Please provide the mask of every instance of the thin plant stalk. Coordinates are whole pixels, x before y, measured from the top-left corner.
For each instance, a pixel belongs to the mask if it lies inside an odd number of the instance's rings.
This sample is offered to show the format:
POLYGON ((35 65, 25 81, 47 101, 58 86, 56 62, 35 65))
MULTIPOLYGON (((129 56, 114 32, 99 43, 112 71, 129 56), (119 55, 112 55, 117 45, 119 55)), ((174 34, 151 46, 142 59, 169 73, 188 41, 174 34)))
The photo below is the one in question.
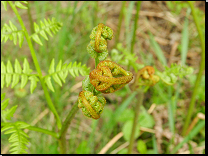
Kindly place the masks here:
POLYGON ((95 61, 95 69, 99 63, 99 60, 96 56, 95 61))
POLYGON ((57 139, 58 139, 59 136, 58 133, 53 132, 49 130, 44 129, 34 126, 30 126, 25 129, 27 129, 35 131, 44 133, 52 136, 57 139))
POLYGON ((138 103, 136 105, 135 110, 135 114, 133 124, 132 130, 131 134, 130 141, 128 149, 128 154, 131 154, 133 147, 133 145, 135 138, 134 139, 136 127, 138 123, 137 121, 138 121, 140 106, 142 105, 143 101, 144 93, 142 89, 139 89, 137 90, 138 92, 136 97, 138 97, 138 103))
POLYGON ((131 44, 131 53, 133 53, 134 49, 135 42, 136 36, 137 25, 139 18, 139 13, 141 5, 141 1, 138 1, 137 3, 137 7, 136 12, 134 24, 133 36, 131 44))
POLYGON ((199 71, 197 75, 197 79, 196 79, 192 95, 188 111, 185 122, 183 127, 182 134, 184 136, 189 125, 193 112, 195 104, 196 99, 196 95, 197 95, 203 73, 203 72, 205 68, 205 41, 204 36, 200 27, 200 26, 195 10, 193 3, 194 2, 188 1, 189 6, 190 5, 194 21, 197 28, 198 33, 200 38, 201 46, 201 59, 199 71))
POLYGON ((15 5, 12 4, 14 3, 10 1, 7 3, 9 3, 12 9, 17 17, 19 22, 21 26, 23 31, 24 31, 25 37, 28 43, 28 44, 32 57, 35 67, 38 73, 39 78, 43 89, 44 91, 45 97, 49 107, 53 113, 56 118, 56 122, 57 122, 58 129, 61 129, 61 121, 55 107, 54 108, 54 104, 53 104, 48 91, 46 86, 44 82, 42 74, 41 69, 38 62, 33 45, 30 38, 26 28, 23 21, 22 20, 22 19, 17 10, 15 5))
POLYGON ((63 125, 59 133, 59 143, 60 153, 62 154, 66 154, 66 138, 65 136, 68 128, 72 120, 77 112, 79 108, 78 107, 78 102, 76 102, 73 106, 66 118, 64 122, 63 121, 63 125))
POLYGON ((30 9, 30 4, 29 3, 27 4, 28 10, 27 8, 28 14, 28 16, 30 24, 30 30, 32 34, 36 32, 34 31, 33 26, 33 21, 30 9))
POLYGON ((121 27, 123 17, 125 5, 126 3, 126 1, 123 1, 122 4, 120 13, 119 18, 118 28, 116 33, 117 35, 116 34, 115 45, 113 46, 117 46, 116 45, 119 41, 119 39, 121 27))

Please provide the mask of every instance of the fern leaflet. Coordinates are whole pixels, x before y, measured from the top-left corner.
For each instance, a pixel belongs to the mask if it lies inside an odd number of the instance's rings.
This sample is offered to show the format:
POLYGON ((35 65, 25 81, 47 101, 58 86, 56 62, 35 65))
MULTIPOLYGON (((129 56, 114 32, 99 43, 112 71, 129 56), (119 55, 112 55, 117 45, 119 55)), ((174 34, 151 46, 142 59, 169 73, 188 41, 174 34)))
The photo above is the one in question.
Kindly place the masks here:
POLYGON ((14 123, 4 123, 2 129, 1 127, 1 132, 4 132, 4 134, 11 134, 8 140, 11 143, 10 148, 12 149, 8 150, 12 153, 10 154, 18 154, 29 153, 25 150, 28 149, 26 145, 29 143, 28 136, 22 129, 24 129, 30 126, 30 125, 24 122, 18 121, 14 123))
MULTIPOLYGON (((14 5, 19 8, 22 9, 29 9, 27 7, 22 4, 22 3, 26 4, 29 2, 25 1, 15 1, 14 5)), ((5 10, 7 11, 7 1, 1 1, 3 5, 5 10)))
POLYGON ((10 21, 9 20, 9 25, 6 24, 6 22, 1 30, 1 42, 4 42, 2 41, 6 42, 8 39, 13 40, 13 41, 15 45, 17 44, 17 40, 19 39, 19 43, 20 49, 22 45, 24 40, 24 32, 22 30, 18 30, 16 26, 10 21))
POLYGON ((51 62, 49 69, 49 74, 44 77, 45 81, 46 85, 47 83, 48 88, 54 92, 54 89, 51 82, 51 77, 53 78, 55 82, 62 86, 62 82, 65 83, 65 80, 68 74, 68 72, 74 77, 79 76, 80 73, 83 77, 84 76, 89 74, 89 68, 84 64, 85 65, 81 65, 81 62, 77 64, 77 62, 72 63, 71 61, 68 65, 66 64, 62 65, 62 61, 61 59, 56 67, 56 69, 54 69, 55 63, 54 58, 51 62))
POLYGON ((25 57, 23 65, 23 71, 18 60, 16 58, 15 62, 14 67, 14 70, 10 61, 8 61, 6 65, 5 65, 3 61, 1 63, 1 88, 3 88, 6 83, 6 87, 10 87, 9 86, 11 83, 12 82, 11 88, 13 88, 19 83, 20 75, 21 77, 21 88, 24 88, 28 81, 28 78, 31 82, 30 89, 31 93, 33 92, 37 85, 37 81, 39 81, 39 80, 35 74, 29 74, 33 71, 30 68, 29 63, 25 57))
POLYGON ((51 34, 51 30, 54 34, 59 31, 59 30, 62 26, 62 23, 57 22, 55 18, 52 18, 52 20, 48 19, 49 20, 44 19, 44 22, 40 21, 41 30, 40 28, 34 21, 34 27, 35 33, 30 36, 34 41, 41 45, 43 45, 38 35, 39 33, 44 39, 48 40, 48 38, 46 34, 46 33, 52 37, 53 37, 52 32, 51 34))
POLYGON ((12 143, 10 146, 11 149, 9 150, 11 153, 12 154, 17 154, 28 153, 24 150, 27 149, 26 144, 28 144, 28 135, 21 129, 24 129, 30 126, 30 125, 24 122, 22 122, 18 121, 14 123, 8 122, 6 122, 6 120, 10 120, 14 113, 15 113, 17 106, 18 105, 16 105, 9 109, 6 109, 6 108, 8 105, 9 99, 4 100, 5 96, 5 93, 1 94, 1 116, 4 122, 1 123, 1 132, 4 132, 4 134, 11 134, 9 138, 9 142, 12 143))

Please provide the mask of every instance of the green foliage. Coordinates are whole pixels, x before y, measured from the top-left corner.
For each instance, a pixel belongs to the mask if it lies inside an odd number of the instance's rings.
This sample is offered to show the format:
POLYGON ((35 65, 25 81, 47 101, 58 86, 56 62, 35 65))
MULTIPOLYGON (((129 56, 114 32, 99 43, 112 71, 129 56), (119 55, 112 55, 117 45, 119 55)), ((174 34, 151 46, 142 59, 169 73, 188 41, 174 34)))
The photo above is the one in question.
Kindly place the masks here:
POLYGON ((188 6, 188 4, 184 2, 180 1, 167 1, 166 3, 168 7, 172 12, 173 13, 177 15, 179 15, 182 9, 183 8, 187 8, 188 6))
POLYGON ((1 94, 1 101, 4 101, 2 102, 1 103, 1 116, 3 120, 10 120, 14 113, 15 113, 17 106, 18 105, 16 105, 9 109, 6 109, 6 107, 7 107, 9 103, 9 99, 4 100, 5 96, 5 92, 4 94, 1 94))
POLYGON ((175 64, 171 64, 171 65, 170 69, 169 67, 165 67, 165 70, 162 72, 156 71, 156 75, 158 75, 162 81, 168 85, 173 85, 178 79, 177 75, 178 76, 181 78, 185 76, 193 73, 193 69, 192 67, 188 67, 184 66, 185 67, 175 64))
POLYGON ((89 154, 90 153, 90 149, 88 145, 88 141, 84 140, 79 144, 79 145, 77 149, 76 150, 76 154, 89 154))
MULTIPOLYGON (((29 3, 26 1, 15 1, 14 5, 19 8, 22 9, 29 9, 27 7, 22 4, 22 3, 27 4, 29 3)), ((5 10, 7 11, 7 1, 1 1, 3 5, 5 10)))
POLYGON ((40 34, 44 39, 48 40, 48 38, 46 34, 46 32, 49 36, 53 37, 52 33, 51 32, 52 30, 53 34, 55 34, 60 30, 63 24, 59 22, 57 22, 55 18, 52 18, 52 20, 48 19, 49 20, 44 19, 44 22, 40 21, 41 30, 40 28, 34 21, 34 27, 35 33, 30 36, 35 42, 41 45, 43 45, 38 35, 40 34))
POLYGON ((82 87, 84 91, 94 92, 93 93, 93 95, 97 95, 101 93, 101 92, 96 90, 94 86, 90 83, 90 79, 88 74, 86 77, 82 82, 82 87))
MULTIPOLYGON (((133 120, 127 120, 129 121, 125 122, 124 126, 122 128, 123 136, 126 141, 129 141, 131 136, 133 124, 133 120)), ((137 124, 134 137, 136 139, 140 134, 140 126, 137 124)))
POLYGON ((167 65, 167 61, 159 44, 155 41, 154 37, 150 31, 148 33, 150 37, 150 42, 151 46, 154 50, 155 53, 159 60, 163 65, 167 65))
POLYGON ((136 62, 138 58, 136 55, 136 53, 132 53, 122 46, 122 43, 118 43, 117 45, 117 49, 119 50, 113 49, 111 52, 111 57, 112 61, 114 61, 119 64, 126 66, 130 66, 133 67, 135 72, 139 72, 137 71, 145 66, 143 65, 141 65, 136 62), (118 52, 120 51, 123 53, 118 52))
POLYGON ((147 152, 147 147, 144 141, 140 139, 139 139, 137 143, 137 149, 140 153, 141 154, 146 154, 147 152))
POLYGON ((141 114, 140 112, 138 123, 141 127, 152 128, 154 127, 155 123, 154 119, 151 115, 147 113, 146 109, 142 106, 141 109, 141 114))
POLYGON ((28 136, 22 129, 24 129, 30 126, 30 125, 26 124, 28 123, 18 121, 14 123, 4 123, 4 125, 1 129, 1 132, 4 132, 4 134, 11 134, 8 140, 9 140, 10 144, 11 143, 9 152, 12 154, 18 154, 29 153, 25 150, 28 149, 26 145, 29 143, 28 136))
POLYGON ((105 60, 108 54, 107 44, 107 40, 111 40, 113 37, 113 30, 110 28, 106 26, 103 26, 100 30, 100 26, 99 25, 95 27, 94 27, 92 31, 91 32, 90 38, 91 40, 87 47, 87 50, 91 57, 94 58, 98 58, 100 61, 105 60), (100 48, 98 49, 97 50, 101 51, 99 52, 96 51, 96 45, 96 44, 99 44, 97 45, 100 48), (98 38, 97 35, 100 34, 100 37, 98 38), (99 41, 96 43, 97 40, 99 41))
POLYGON ((18 30, 16 26, 10 21, 9 20, 9 25, 6 24, 6 22, 1 30, 1 42, 4 42, 2 41, 6 42, 8 39, 13 40, 15 46, 17 44, 17 40, 19 40, 19 43, 20 49, 24 40, 24 32, 22 30, 18 30))
POLYGON ((30 89, 31 93, 33 92, 37 85, 37 81, 39 81, 39 80, 36 75, 29 74, 33 71, 30 68, 29 63, 25 57, 23 65, 23 69, 22 69, 18 60, 16 58, 15 61, 14 68, 13 68, 11 63, 8 59, 6 66, 2 60, 1 65, 1 88, 4 88, 5 83, 8 88, 12 81, 11 89, 12 88, 13 88, 19 83, 20 77, 21 75, 21 88, 24 88, 28 81, 28 78, 31 82, 30 89))
MULTIPOLYGON (((200 87, 198 88, 200 88, 197 93, 196 98, 197 100, 198 98, 199 102, 204 101, 205 103, 205 74, 204 77, 203 75, 200 83, 200 87)), ((193 76, 188 77, 188 79, 190 83, 191 87, 195 87, 194 86, 196 79, 197 76, 195 75, 191 75, 193 76)))
MULTIPOLYGON (((9 138, 9 142, 12 143, 10 146, 11 149, 9 150, 11 153, 12 154, 17 154, 28 153, 24 150, 27 149, 26 144, 28 144, 29 141, 27 139, 27 134, 23 131, 21 130, 29 126, 31 126, 24 122, 18 122, 18 121, 14 123, 6 122, 1 123, 1 132, 4 132, 4 134, 11 134, 11 136, 9 138)), ((4 100, 5 96, 5 93, 1 94, 1 116, 3 120, 3 121, 10 120, 11 120, 11 118, 15 112, 17 107, 17 105, 16 105, 9 109, 6 109, 6 108, 8 105, 9 99, 4 100)))
POLYGON ((45 82, 50 90, 54 92, 54 89, 52 85, 51 78, 52 77, 56 83, 57 83, 61 86, 62 86, 62 82, 65 83, 65 80, 68 74, 68 71, 73 77, 77 77, 80 73, 83 77, 84 76, 89 74, 89 68, 84 64, 85 65, 81 65, 81 62, 77 64, 77 62, 72 63, 71 61, 68 65, 66 64, 62 65, 62 61, 61 59, 56 67, 56 69, 54 69, 55 63, 54 58, 51 62, 48 72, 50 73, 44 77, 45 81, 45 82))

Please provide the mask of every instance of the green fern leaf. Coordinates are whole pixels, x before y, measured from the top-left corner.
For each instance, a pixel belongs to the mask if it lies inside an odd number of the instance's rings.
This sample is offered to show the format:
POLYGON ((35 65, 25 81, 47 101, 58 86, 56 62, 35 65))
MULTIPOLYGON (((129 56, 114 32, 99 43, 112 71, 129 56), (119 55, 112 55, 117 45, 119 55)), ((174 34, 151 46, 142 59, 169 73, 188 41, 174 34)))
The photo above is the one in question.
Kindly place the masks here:
POLYGON ((51 82, 51 78, 49 77, 52 77, 56 83, 57 83, 61 86, 62 86, 62 82, 65 83, 65 80, 68 74, 68 72, 74 77, 76 77, 80 75, 84 76, 89 74, 89 67, 88 69, 86 65, 81 65, 81 63, 73 62, 75 63, 70 62, 67 66, 67 64, 64 64, 62 67, 62 61, 60 60, 55 70, 55 63, 54 58, 51 62, 48 72, 49 72, 49 75, 45 76, 45 83, 47 84, 48 88, 54 92, 54 89, 51 82))
POLYGON ((168 85, 173 85, 178 79, 178 75, 181 78, 185 76, 193 73, 193 68, 191 67, 178 65, 174 63, 175 64, 171 64, 171 67, 169 67, 165 66, 165 70, 163 72, 157 71, 156 70, 156 75, 158 75, 162 81, 168 85))
POLYGON ((16 86, 18 84, 19 80, 19 76, 21 73, 21 68, 20 64, 16 58, 15 60, 15 73, 13 74, 13 78, 12 87, 10 88, 14 88, 14 86, 16 86), (16 73, 17 73, 17 74, 16 75, 16 73))
POLYGON ((53 86, 51 82, 51 77, 50 76, 46 76, 45 78, 45 82, 50 90, 54 92, 54 90, 53 86))
POLYGON ((20 49, 24 40, 24 35, 22 30, 18 30, 16 26, 10 21, 9 20, 9 25, 6 24, 6 22, 1 30, 1 42, 4 42, 2 41, 6 42, 8 39, 13 40, 13 41, 15 45, 17 44, 17 40, 19 39, 19 43, 20 49))
MULTIPOLYGON (((29 9, 27 7, 20 3, 20 1, 17 1, 15 2, 15 6, 16 6, 21 9, 29 9)), ((27 4, 27 2, 25 1, 21 1, 23 3, 27 4)))
POLYGON ((24 39, 24 35, 22 31, 20 32, 18 32, 19 46, 21 49, 24 39))
POLYGON ((12 77, 13 69, 13 68, 10 61, 8 61, 7 64, 6 68, 7 70, 8 75, 7 73, 6 76, 6 81, 7 87, 10 85, 12 77))
POLYGON ((55 18, 52 18, 52 20, 48 19, 49 20, 44 19, 44 22, 40 21, 40 28, 34 21, 34 27, 35 33, 30 36, 34 41, 41 45, 42 45, 42 42, 40 40, 38 35, 40 34, 44 39, 48 40, 48 38, 46 34, 47 34, 52 37, 54 36, 52 35, 51 31, 55 34, 57 33, 62 26, 62 23, 57 22, 55 18))
POLYGON ((7 11, 7 1, 1 1, 3 5, 5 10, 7 11))
POLYGON ((8 104, 9 100, 10 99, 5 99, 7 100, 3 100, 5 101, 1 103, 1 110, 3 110, 7 107, 9 103, 8 104))
POLYGON ((38 35, 36 34, 35 34, 31 36, 34 41, 42 46, 43 45, 38 35))
POLYGON ((28 149, 26 145, 29 143, 28 139, 28 135, 21 129, 24 129, 30 126, 30 125, 24 122, 22 122, 18 121, 20 122, 10 123, 5 123, 3 127, 1 128, 1 132, 4 132, 4 134, 11 134, 8 140, 11 144, 10 146, 10 150, 9 150, 11 154, 18 154, 29 153, 25 150, 28 149))
POLYGON ((30 68, 29 63, 25 57, 23 65, 23 69, 22 69, 20 64, 18 60, 16 58, 15 62, 14 67, 14 70, 10 61, 7 62, 6 67, 5 65, 2 61, 1 64, 1 87, 3 88, 6 81, 6 87, 8 87, 11 83, 12 82, 11 88, 13 88, 18 84, 20 80, 20 75, 21 77, 21 88, 25 87, 28 81, 28 76, 31 81, 30 89, 31 93, 33 92, 37 85, 37 81, 39 81, 39 80, 36 75, 30 73, 33 71, 30 68))
POLYGON ((8 120, 11 120, 11 117, 13 117, 13 113, 14 114, 16 110, 18 105, 13 106, 12 108, 4 110, 2 112, 3 117, 8 120))
POLYGON ((4 79, 5 81, 6 68, 5 64, 2 62, 1 63, 1 88, 3 88, 5 83, 5 82, 4 79))
POLYGON ((36 76, 32 75, 34 76, 30 76, 29 79, 30 80, 31 80, 30 90, 31 94, 32 94, 34 90, 37 86, 37 83, 39 80, 36 76))
POLYGON ((1 101, 4 100, 5 96, 5 93, 1 94, 1 101))

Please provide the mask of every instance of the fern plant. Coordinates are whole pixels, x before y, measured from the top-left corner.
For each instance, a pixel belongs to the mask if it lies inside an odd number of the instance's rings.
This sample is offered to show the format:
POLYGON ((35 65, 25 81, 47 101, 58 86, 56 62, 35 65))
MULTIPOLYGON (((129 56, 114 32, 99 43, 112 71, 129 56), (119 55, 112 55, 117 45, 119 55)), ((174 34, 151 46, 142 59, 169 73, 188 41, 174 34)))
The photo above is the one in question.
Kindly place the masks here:
MULTIPOLYGON (((40 82, 49 108, 55 117, 58 131, 52 131, 31 125, 22 121, 10 122, 9 121, 15 112, 18 106, 16 105, 7 110, 9 99, 7 99, 1 103, 1 114, 3 122, 1 124, 1 133, 10 134, 9 141, 11 143, 10 148, 10 153, 19 153, 17 154, 27 153, 27 145, 29 142, 28 136, 22 129, 28 129, 50 135, 58 140, 59 144, 60 153, 66 154, 66 131, 79 108, 83 111, 83 114, 90 118, 99 119, 104 109, 106 101, 102 94, 112 93, 120 89, 129 83, 133 79, 133 75, 130 71, 126 71, 116 63, 112 61, 106 60, 108 54, 107 45, 107 40, 111 40, 113 37, 113 30, 101 23, 93 29, 90 38, 91 40, 86 49, 91 57, 95 59, 95 69, 90 72, 88 67, 80 62, 68 63, 63 64, 61 59, 55 67, 55 59, 52 60, 48 69, 48 74, 43 76, 40 64, 38 62, 32 40, 33 40, 40 45, 43 45, 40 39, 41 35, 45 40, 49 40, 47 35, 53 37, 52 32, 55 34, 61 29, 62 23, 58 22, 55 18, 40 21, 40 26, 34 22, 34 34, 29 34, 21 17, 17 9, 27 9, 26 1, 17 1, 13 2, 9 1, 2 1, 6 12, 8 3, 17 17, 22 30, 18 30, 16 26, 9 20, 9 25, 5 23, 1 30, 1 42, 7 42, 8 39, 13 40, 15 46, 19 41, 19 47, 21 48, 25 38, 28 44, 31 54, 35 69, 31 70, 27 58, 24 58, 23 67, 16 58, 14 65, 8 60, 6 65, 4 61, 1 61, 1 88, 8 87, 14 88, 18 83, 23 89, 30 80, 30 92, 33 93, 39 82, 40 82), (64 83, 68 74, 75 78, 80 75, 87 77, 83 80, 83 89, 80 93, 77 101, 69 112, 65 120, 62 122, 49 93, 48 89, 53 92, 56 92, 50 79, 53 79, 60 87, 64 83)), ((152 86, 157 83, 161 79, 167 83, 172 84, 176 82, 176 79, 170 80, 173 76, 183 76, 190 73, 190 69, 184 67, 182 71, 185 74, 180 74, 181 70, 178 66, 174 65, 170 68, 166 68, 164 72, 155 71, 153 67, 143 65, 141 66, 137 64, 135 54, 130 54, 120 46, 117 48, 123 52, 124 61, 119 57, 117 62, 125 65, 132 66, 136 72, 139 71, 133 84, 134 87, 133 92, 143 85, 152 86)), ((1 100, 5 99, 5 94, 1 94, 1 100)), ((139 94, 142 95, 143 92, 139 94)))
POLYGON ((4 101, 2 102, 1 103, 1 114, 2 120, 5 122, 1 123, 2 129, 1 127, 1 132, 4 132, 4 134, 10 134, 9 141, 11 143, 10 148, 10 150, 9 150, 11 154, 18 154, 27 153, 26 149, 28 149, 26 145, 29 143, 28 136, 23 130, 24 129, 30 126, 30 125, 24 122, 19 121, 13 122, 15 123, 9 122, 7 122, 7 120, 11 120, 11 118, 15 112, 17 108, 17 105, 14 106, 9 109, 6 109, 9 103, 9 99, 4 100, 5 96, 5 92, 4 94, 1 94, 1 101, 4 101))
MULTIPOLYGON (((61 29, 62 23, 58 22, 55 18, 40 21, 40 26, 34 22, 34 34, 29 35, 22 19, 18 12, 17 8, 24 9, 28 9, 25 5, 29 2, 23 1, 17 1, 13 2, 9 1, 2 1, 2 4, 7 12, 7 4, 9 4, 12 9, 17 17, 22 29, 18 30, 16 26, 9 20, 9 24, 4 24, 1 30, 1 42, 7 42, 9 38, 16 46, 19 41, 19 47, 21 48, 25 38, 27 41, 36 70, 31 69, 27 58, 25 58, 22 67, 17 59, 15 59, 14 65, 8 59, 7 63, 1 60, 1 88, 8 87, 11 85, 11 89, 12 88, 19 84, 23 89, 30 80, 30 90, 31 94, 33 93, 39 82, 40 82, 44 92, 48 106, 54 115, 56 119, 57 125, 59 132, 54 132, 38 127, 31 126, 23 121, 9 122, 6 120, 10 120, 18 106, 16 105, 9 109, 4 110, 8 104, 8 99, 1 103, 2 107, 1 115, 4 122, 1 125, 1 131, 7 134, 11 134, 9 141, 11 143, 10 148, 10 152, 19 154, 23 153, 27 153, 28 136, 23 130, 25 128, 50 135, 58 139, 63 135, 63 129, 66 129, 67 124, 62 127, 62 123, 55 107, 53 103, 49 94, 48 89, 55 92, 54 88, 51 81, 52 77, 56 83, 61 86, 65 81, 66 77, 70 74, 71 76, 76 77, 80 75, 84 76, 89 74, 89 68, 85 64, 81 64, 81 62, 71 62, 67 64, 66 63, 62 65, 62 60, 60 60, 55 69, 55 63, 54 58, 51 62, 47 75, 43 76, 42 73, 41 68, 37 60, 34 47, 32 40, 41 45, 43 45, 39 37, 42 36, 46 40, 48 40, 48 35, 52 37, 61 29)), ((6 94, 2 94, 1 99, 3 100, 6 94)))

